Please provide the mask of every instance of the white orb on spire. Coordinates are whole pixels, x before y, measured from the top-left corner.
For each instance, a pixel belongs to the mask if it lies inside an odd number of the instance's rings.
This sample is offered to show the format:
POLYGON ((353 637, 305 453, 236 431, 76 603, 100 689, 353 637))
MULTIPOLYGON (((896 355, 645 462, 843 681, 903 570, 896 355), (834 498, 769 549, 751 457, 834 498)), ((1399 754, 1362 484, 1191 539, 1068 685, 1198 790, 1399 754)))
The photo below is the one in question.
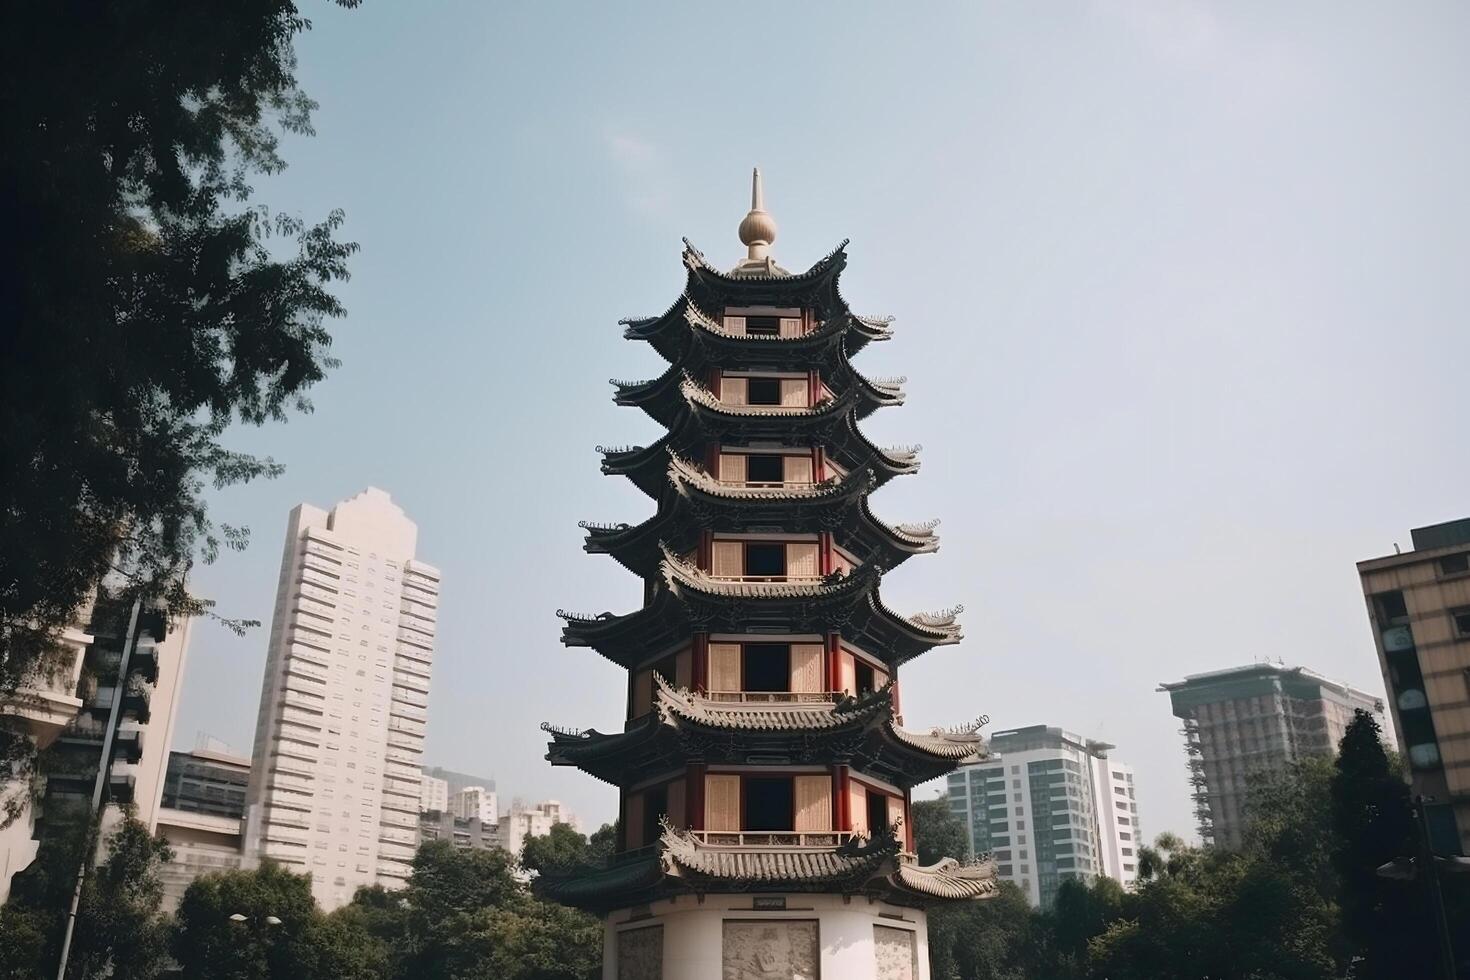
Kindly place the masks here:
POLYGON ((761 259, 766 257, 770 246, 776 238, 778 229, 775 220, 763 207, 763 193, 760 172, 757 167, 753 172, 751 209, 740 223, 738 233, 742 244, 747 245, 750 259, 761 259))

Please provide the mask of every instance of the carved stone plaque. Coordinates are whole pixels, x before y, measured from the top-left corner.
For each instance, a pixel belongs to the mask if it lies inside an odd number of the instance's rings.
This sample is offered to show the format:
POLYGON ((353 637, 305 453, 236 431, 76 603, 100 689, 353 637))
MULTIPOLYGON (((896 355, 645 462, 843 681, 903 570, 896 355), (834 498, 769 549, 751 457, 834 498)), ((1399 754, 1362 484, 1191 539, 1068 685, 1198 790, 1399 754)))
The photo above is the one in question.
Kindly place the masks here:
POLYGON ((914 931, 875 925, 874 931, 877 980, 918 980, 919 974, 917 947, 914 931))
POLYGON ((662 980, 663 925, 655 925, 621 932, 617 934, 617 980, 662 980))
POLYGON ((820 973, 820 951, 818 941, 818 923, 814 920, 786 920, 734 921, 726 920, 723 925, 723 980, 818 980, 820 973))

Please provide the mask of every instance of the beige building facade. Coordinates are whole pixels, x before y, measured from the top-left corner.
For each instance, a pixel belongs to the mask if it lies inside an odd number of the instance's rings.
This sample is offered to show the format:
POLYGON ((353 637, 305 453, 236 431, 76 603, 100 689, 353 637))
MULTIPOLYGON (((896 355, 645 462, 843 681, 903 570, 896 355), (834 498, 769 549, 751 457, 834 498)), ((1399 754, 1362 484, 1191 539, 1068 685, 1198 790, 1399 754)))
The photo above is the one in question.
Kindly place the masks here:
POLYGON ((1470 854, 1470 522, 1469 518, 1411 530, 1412 550, 1357 563, 1400 747, 1410 771, 1415 793, 1434 800, 1425 810, 1437 852, 1470 854))

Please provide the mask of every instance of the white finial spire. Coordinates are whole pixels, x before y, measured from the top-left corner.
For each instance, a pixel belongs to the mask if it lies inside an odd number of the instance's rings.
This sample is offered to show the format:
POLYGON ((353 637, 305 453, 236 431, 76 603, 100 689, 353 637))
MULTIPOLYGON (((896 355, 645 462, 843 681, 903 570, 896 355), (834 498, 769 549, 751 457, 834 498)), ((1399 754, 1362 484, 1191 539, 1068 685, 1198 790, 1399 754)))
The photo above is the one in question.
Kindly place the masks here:
POLYGON ((770 247, 776 238, 777 226, 773 218, 764 210, 762 181, 759 169, 754 168, 752 180, 752 200, 751 209, 740 224, 738 233, 741 241, 748 247, 748 262, 766 262, 769 257, 770 247))

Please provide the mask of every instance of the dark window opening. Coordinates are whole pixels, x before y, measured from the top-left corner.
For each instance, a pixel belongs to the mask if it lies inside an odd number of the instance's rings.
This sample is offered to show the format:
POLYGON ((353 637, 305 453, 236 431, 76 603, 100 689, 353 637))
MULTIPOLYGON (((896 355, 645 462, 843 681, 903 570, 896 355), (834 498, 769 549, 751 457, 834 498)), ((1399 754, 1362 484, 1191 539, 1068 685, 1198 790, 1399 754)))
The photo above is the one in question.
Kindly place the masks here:
POLYGON ((746 334, 750 336, 779 336, 780 318, 775 316, 746 316, 746 334))
POLYGON ((1407 620, 1408 616, 1403 594, 1400 590, 1378 594, 1374 598, 1379 614, 1385 625, 1400 620, 1407 620))
POLYGON ((645 845, 656 842, 661 832, 659 818, 668 815, 668 783, 645 790, 642 834, 641 839, 645 845))
POLYGON ((782 577, 786 574, 785 547, 782 543, 751 543, 746 546, 746 575, 758 577, 782 577))
POLYGON ((781 455, 753 455, 746 456, 746 477, 748 483, 770 483, 781 484, 784 479, 784 461, 781 455))
POLYGON ((866 794, 867 822, 870 834, 876 836, 887 833, 889 829, 887 799, 885 795, 868 789, 866 794))
POLYGON ((1452 610, 1456 633, 1461 637, 1470 637, 1470 607, 1452 610))
POLYGON ((751 777, 743 780, 744 798, 744 810, 743 829, 754 831, 791 831, 794 826, 794 781, 789 777, 751 777))
POLYGON ((1465 574, 1470 571, 1470 553, 1462 553, 1445 557, 1439 560, 1440 574, 1447 575, 1465 574))
POLYGON ((790 689, 790 648, 788 644, 745 644, 743 652, 743 690, 753 692, 784 692, 790 689))
POLYGON ((778 406, 781 402, 781 391, 780 380, 776 378, 762 378, 752 377, 747 379, 747 403, 751 405, 772 406, 778 406))
POLYGON ((667 683, 672 686, 676 684, 677 655, 671 655, 653 665, 653 670, 662 676, 667 683))
POLYGON ((871 693, 876 690, 875 673, 872 667, 860 661, 855 662, 855 672, 856 694, 860 696, 871 693))

